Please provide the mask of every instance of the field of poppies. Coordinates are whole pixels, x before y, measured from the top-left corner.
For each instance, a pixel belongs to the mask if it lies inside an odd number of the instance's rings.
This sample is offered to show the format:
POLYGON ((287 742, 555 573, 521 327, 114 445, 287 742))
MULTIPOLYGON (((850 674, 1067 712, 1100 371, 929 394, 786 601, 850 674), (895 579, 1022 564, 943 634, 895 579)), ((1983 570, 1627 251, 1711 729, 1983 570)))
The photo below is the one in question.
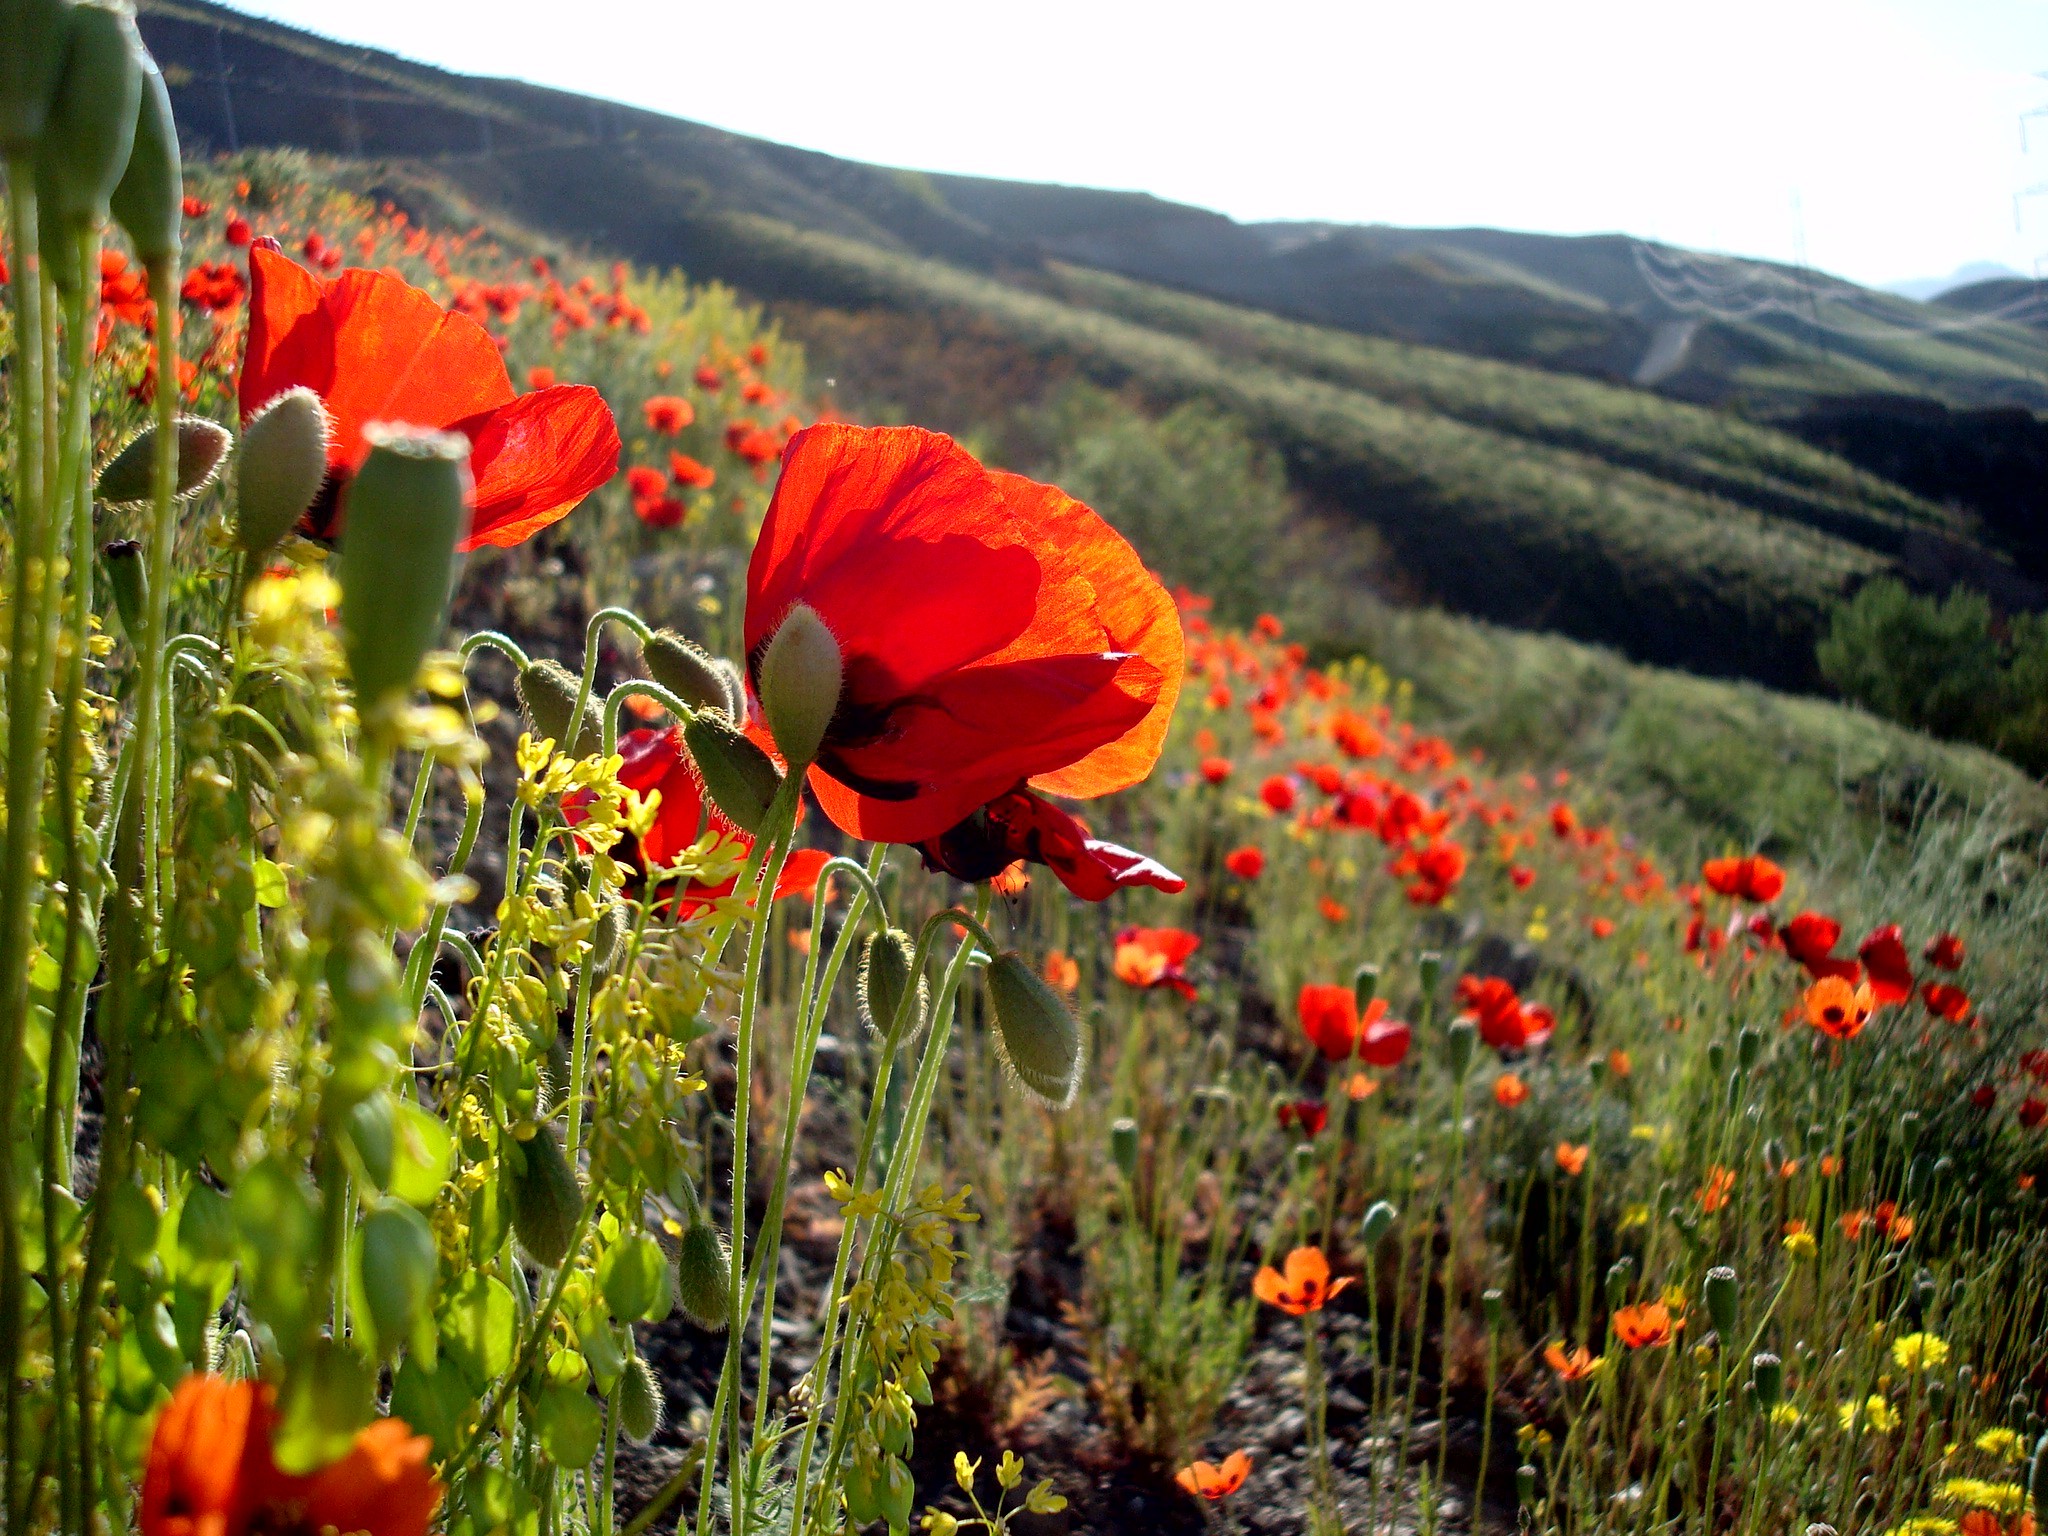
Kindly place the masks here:
POLYGON ((2038 1176, 2048 1162, 2048 893, 2040 829, 1955 806, 1870 832, 1853 857, 1727 826, 1630 830, 1626 786, 1594 765, 1505 758, 1430 728, 1411 689, 1365 658, 1312 658, 1274 612, 1228 624, 1078 499, 812 390, 799 348, 734 295, 346 192, 288 156, 183 166, 162 80, 121 11, 62 0, 3 0, 0 133, 7 168, 0 603, 6 782, 0 856, 0 1478, 6 1529, 238 1536, 291 1532, 1307 1531, 1782 1532, 2026 1536, 2048 1509, 2048 1254, 2038 1176))

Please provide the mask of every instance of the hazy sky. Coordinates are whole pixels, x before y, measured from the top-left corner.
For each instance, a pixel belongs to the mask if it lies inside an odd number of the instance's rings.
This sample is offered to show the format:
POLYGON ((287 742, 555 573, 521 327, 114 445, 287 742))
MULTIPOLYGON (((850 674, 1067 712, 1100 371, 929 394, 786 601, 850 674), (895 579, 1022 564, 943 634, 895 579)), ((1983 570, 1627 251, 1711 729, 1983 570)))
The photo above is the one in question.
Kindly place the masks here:
POLYGON ((1478 224, 1558 232, 1622 231, 1685 245, 1798 261, 1873 283, 1946 274, 1967 261, 1994 260, 2029 272, 2048 251, 2048 195, 2014 198, 2048 179, 2048 115, 2027 124, 2034 153, 2022 153, 2021 115, 2048 98, 2048 0, 1266 0, 1234 5, 1137 0, 776 0, 708 5, 667 0, 231 0, 243 9, 466 72, 517 76, 862 160, 938 170, 1149 191, 1249 219, 1300 218, 1421 225, 1478 224))

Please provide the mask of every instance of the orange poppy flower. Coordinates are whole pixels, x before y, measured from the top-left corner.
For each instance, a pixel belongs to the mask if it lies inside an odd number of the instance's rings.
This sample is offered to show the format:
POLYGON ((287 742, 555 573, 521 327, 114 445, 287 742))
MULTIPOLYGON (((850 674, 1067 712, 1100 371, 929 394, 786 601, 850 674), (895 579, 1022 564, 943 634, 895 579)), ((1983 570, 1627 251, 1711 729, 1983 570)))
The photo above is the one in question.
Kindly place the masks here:
POLYGON ((1252 1466, 1251 1460, 1244 1450, 1232 1452, 1220 1465, 1198 1460, 1177 1473, 1175 1480, 1178 1486, 1193 1495, 1214 1502, 1227 1497, 1242 1486, 1252 1466))
POLYGON ((1618 1048, 1610 1051, 1606 1059, 1607 1070, 1618 1078, 1629 1078, 1632 1074, 1633 1067, 1632 1056, 1626 1051, 1618 1048))
POLYGON ((275 1418, 270 1387, 252 1382, 231 1383, 214 1375, 194 1374, 183 1379, 158 1418, 146 1458, 138 1520, 141 1536, 254 1536, 261 1532, 334 1530, 378 1536, 425 1536, 442 1494, 429 1469, 431 1444, 398 1419, 378 1419, 358 1433, 350 1451, 334 1464, 305 1476, 289 1476, 277 1469, 271 1453, 275 1418))
POLYGON ((1632 1350, 1660 1347, 1669 1343, 1673 1332, 1673 1320, 1669 1309, 1661 1300, 1618 1308, 1612 1315, 1610 1323, 1616 1337, 1623 1345, 1632 1350))
POLYGON ((1494 1080, 1493 1095, 1500 1106, 1511 1109, 1518 1107, 1529 1099, 1530 1091, 1525 1081, 1516 1073, 1504 1072, 1494 1080))
POLYGON ((460 547, 512 547, 565 516, 616 472, 621 443, 610 412, 595 388, 561 384, 518 396, 494 340, 482 326, 387 272, 350 269, 329 280, 314 276, 275 249, 252 248, 248 334, 238 388, 243 422, 286 389, 305 385, 320 394, 332 419, 327 481, 300 531, 330 541, 340 532, 345 486, 370 451, 362 429, 374 421, 391 420, 460 432, 470 440, 475 494, 471 526, 460 547))
POLYGON ((1590 1154, 1590 1144, 1573 1144, 1561 1141, 1554 1150, 1555 1165, 1569 1176, 1577 1177, 1583 1172, 1590 1154))
POLYGON ((695 420, 695 408, 686 398, 670 395, 657 395, 646 400, 643 405, 643 414, 650 429, 662 435, 673 436, 695 420))
POLYGON ((1328 1061, 1342 1061, 1354 1056, 1375 1067, 1390 1068, 1401 1064, 1412 1042, 1412 1028, 1404 1022, 1386 1019, 1387 1001, 1375 997, 1360 1018, 1353 989, 1337 984, 1310 984, 1303 985, 1297 999, 1298 1016, 1304 1033, 1328 1061))
POLYGON ((1715 1165, 1710 1168, 1707 1179, 1695 1193, 1694 1199, 1704 1213, 1712 1213, 1721 1210, 1729 1203, 1735 1182, 1735 1173, 1730 1169, 1720 1165, 1715 1165))
POLYGON ((1185 963, 1200 946, 1201 940, 1192 933, 1173 928, 1147 928, 1134 926, 1123 929, 1116 935, 1112 969, 1118 980, 1137 989, 1165 988, 1176 992, 1190 1002, 1196 998, 1196 989, 1185 973, 1185 963))
POLYGON ((843 660, 842 697, 809 774, 827 817, 854 838, 920 844, 930 864, 971 880, 996 853, 1049 863, 1071 889, 1141 883, 1179 890, 1179 878, 1121 849, 1100 858, 1075 819, 1036 801, 1030 790, 1088 800, 1140 782, 1156 762, 1185 671, 1183 632, 1172 600, 1127 542, 1092 511, 1056 489, 983 467, 948 437, 915 428, 862 428, 833 422, 798 431, 784 453, 783 468, 749 566, 744 636, 751 673, 786 614, 807 604, 837 640, 843 660), (1033 840, 1071 841, 1075 870, 1035 854, 1033 840), (1011 801, 984 826, 974 819, 1000 801, 1011 801))
POLYGON ((1598 1368, 1598 1357, 1592 1356, 1583 1344, 1567 1352, 1561 1342, 1554 1342, 1544 1349, 1544 1359, 1561 1379, 1568 1382, 1584 1380, 1598 1368))
POLYGON ((1318 1312, 1333 1298, 1353 1282, 1350 1276, 1331 1281, 1328 1261, 1319 1247, 1310 1246, 1293 1249, 1284 1260, 1284 1273, 1268 1265, 1261 1268, 1255 1277, 1253 1289, 1257 1299, 1296 1316, 1318 1312))
POLYGON ((1804 1006, 1808 1022, 1823 1034, 1838 1040, 1852 1039, 1863 1029, 1876 1005, 1874 994, 1869 984, 1853 985, 1841 976, 1827 975, 1815 981, 1804 994, 1804 1006))
POLYGON ((1071 996, 1078 990, 1080 979, 1078 961, 1059 949, 1047 952, 1043 971, 1044 979, 1059 992, 1071 996))
POLYGON ((1717 893, 1760 904, 1770 903, 1782 892, 1785 881, 1784 871, 1770 859, 1755 855, 1749 857, 1712 859, 1705 862, 1702 871, 1704 882, 1717 893))
POLYGON ((1379 1083, 1367 1074, 1355 1071, 1348 1079, 1345 1085, 1347 1095, 1353 1102, 1360 1102, 1370 1097, 1378 1091, 1379 1083))

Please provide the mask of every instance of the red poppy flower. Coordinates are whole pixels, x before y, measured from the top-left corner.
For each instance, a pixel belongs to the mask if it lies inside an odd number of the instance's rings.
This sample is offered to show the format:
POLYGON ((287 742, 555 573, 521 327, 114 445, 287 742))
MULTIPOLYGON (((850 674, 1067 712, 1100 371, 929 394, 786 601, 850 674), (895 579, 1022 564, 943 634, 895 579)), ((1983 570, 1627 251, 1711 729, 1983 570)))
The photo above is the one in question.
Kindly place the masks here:
POLYGON ((636 499, 632 505, 636 516, 647 527, 664 530, 679 526, 687 519, 687 505, 678 498, 670 496, 659 496, 654 498, 636 499))
POLYGON ((1963 940, 1952 932, 1943 932, 1930 941, 1923 951, 1923 958, 1938 969, 1954 971, 1960 967, 1965 956, 1965 948, 1963 940))
MULTIPOLYGON (((1125 541, 1093 512, 1051 487, 983 468, 947 437, 913 428, 866 429, 832 423, 806 429, 793 438, 750 565, 744 631, 750 674, 785 614, 807 604, 833 634, 843 657, 842 696, 811 771, 811 785, 834 824, 864 840, 922 843, 951 837, 982 808, 1031 788, 1085 800, 1144 779, 1158 757, 1184 671, 1183 638, 1172 601, 1125 541)), ((1011 807, 1004 830, 1057 836, 1056 812, 1011 807)))
POLYGON ((1498 1051, 1525 1050, 1546 1042, 1555 1030, 1555 1019, 1550 1010, 1540 1005, 1524 1004, 1512 985, 1501 977, 1478 977, 1469 975, 1460 977, 1454 992, 1461 1009, 1475 1019, 1482 1040, 1498 1051))
POLYGON ((1265 867, 1265 855, 1259 847, 1247 845, 1239 847, 1226 854, 1224 864, 1227 871, 1236 878, 1249 882, 1258 879, 1265 867))
POLYGON ((233 247, 246 247, 252 244, 253 232, 247 221, 238 215, 231 215, 225 220, 223 236, 226 243, 233 247))
MULTIPOLYGON (((643 839, 624 838, 613 850, 613 858, 642 877, 671 865, 708 830, 737 843, 743 850, 752 849, 752 837, 730 824, 704 794, 699 776, 683 745, 680 729, 642 728, 621 734, 615 747, 622 760, 618 782, 644 796, 659 790, 661 800, 653 824, 643 839)), ((829 856, 818 850, 796 849, 787 856, 773 899, 811 893, 829 856)), ((686 917, 734 893, 737 876, 715 885, 692 881, 671 893, 677 917, 686 917)), ((564 817, 572 826, 582 820, 579 806, 570 798, 564 798, 564 817)))
POLYGON ((1069 891, 1084 900, 1101 902, 1120 889, 1146 886, 1171 894, 1185 889, 1185 880, 1159 863, 1133 850, 1091 837, 1085 823, 1038 796, 1019 789, 997 797, 939 836, 915 843, 926 868, 972 883, 987 880, 1021 859, 1050 867, 1069 891))
POLYGON ((1701 876, 1709 888, 1720 894, 1760 904, 1770 903, 1782 892, 1785 881, 1784 872, 1776 863, 1759 855, 1737 858, 1722 858, 1705 861, 1701 876))
POLYGON ((1229 778, 1233 770, 1233 766, 1229 759, 1218 756, 1211 756, 1203 759, 1199 766, 1200 773, 1205 782, 1212 786, 1221 785, 1229 778))
POLYGON ((1200 946, 1201 940, 1194 934, 1175 928, 1151 928, 1130 926, 1116 934, 1113 955, 1113 973, 1127 985, 1142 989, 1164 987, 1192 1002, 1198 994, 1186 974, 1185 963, 1200 946))
POLYGON ((1321 1133, 1327 1125, 1329 1111, 1325 1100, 1306 1099, 1281 1103, 1276 1108, 1276 1118, 1281 1129, 1298 1126, 1311 1138, 1321 1133))
POLYGON ((1618 1308, 1611 1317, 1610 1324, 1618 1341, 1631 1350, 1660 1347, 1669 1343, 1673 1334, 1674 1322, 1669 1308, 1661 1300, 1618 1308))
POLYGON ((1815 980, 1805 993, 1804 1005, 1808 1021, 1823 1034, 1838 1040, 1852 1039, 1863 1029, 1876 1005, 1875 993, 1868 983, 1856 985, 1846 978, 1834 975, 1824 975, 1815 980))
POLYGON ((1360 1018, 1353 989, 1338 984, 1305 984, 1298 993, 1297 1010, 1303 1032, 1327 1060, 1340 1061, 1355 1056, 1369 1064, 1385 1068, 1397 1067, 1405 1058, 1412 1040, 1412 1028, 1405 1022, 1385 1019, 1387 1004, 1384 998, 1374 998, 1360 1018))
POLYGON ((529 368, 527 374, 527 386, 529 390, 540 390, 554 386, 557 382, 556 371, 551 367, 544 365, 536 365, 529 368))
POLYGON ((1971 1010, 1971 999, 1964 989, 1946 983, 1930 982, 1922 988, 1922 999, 1929 1012, 1953 1024, 1961 1024, 1968 1020, 1971 1010))
POLYGON ((247 286, 239 267, 231 261, 197 263, 187 274, 181 286, 181 298, 186 304, 213 314, 221 314, 239 307, 247 293, 247 286))
POLYGON ((716 471, 690 456, 677 452, 670 455, 670 472, 676 483, 699 489, 707 489, 715 483, 716 471))
POLYGON ((1331 1281, 1328 1260, 1320 1248, 1311 1246, 1293 1249, 1284 1260, 1284 1272, 1264 1265, 1254 1278, 1254 1294, 1260 1300, 1298 1317, 1317 1312, 1352 1282, 1353 1276, 1331 1281))
POLYGON ((662 395, 649 398, 643 405, 643 413, 650 429, 662 435, 673 436, 695 420, 695 409, 691 402, 679 396, 662 395))
POLYGON ((699 387, 708 390, 719 390, 724 382, 723 376, 717 367, 706 361, 699 364, 693 373, 694 380, 699 387))
POLYGON ((1198 1460, 1177 1472, 1175 1482, 1186 1492, 1212 1502, 1226 1498, 1243 1485, 1251 1468, 1251 1461, 1246 1451, 1240 1449, 1231 1453, 1220 1465, 1198 1460))
POLYGON ((1900 1003, 1914 995, 1915 979, 1899 925, 1889 924, 1874 929, 1861 943, 1858 952, 1877 1003, 1883 1005, 1900 1003))
POLYGON ((1836 977, 1852 983, 1860 978, 1861 966, 1857 961, 1834 957, 1833 950, 1842 932, 1840 923, 1831 917, 1813 911, 1802 911, 1778 931, 1787 953, 1815 978, 1836 977))
POLYGON ((659 470, 646 466, 632 466, 625 472, 629 491, 635 499, 655 499, 665 493, 668 487, 668 478, 659 470))
POLYGON ((184 217, 196 219, 204 217, 212 211, 212 204, 195 196, 187 194, 182 198, 182 212, 184 217))
POLYGON ((2030 1129, 2039 1128, 2048 1118, 2048 1102, 2030 1094, 2021 1104, 2017 1112, 2018 1121, 2024 1127, 2030 1129))
POLYGON ((369 451, 361 429, 372 421, 393 420, 464 433, 470 441, 476 505, 464 548, 514 546, 562 517, 616 472, 620 443, 610 412, 595 389, 577 384, 516 395, 497 345, 474 319, 450 311, 391 273, 351 269, 330 280, 315 277, 278 252, 258 248, 251 251, 252 296, 238 395, 244 422, 284 390, 304 384, 322 395, 333 421, 328 483, 301 528, 314 538, 331 539, 340 532, 342 489, 369 451))
POLYGON ((1273 775, 1262 782, 1259 793, 1260 798, 1270 811, 1276 814, 1284 814, 1292 810, 1296 802, 1297 794, 1292 780, 1284 776, 1273 775))
POLYGON ((192 1374, 182 1380, 158 1418, 147 1454, 137 1519, 142 1536, 254 1536, 266 1532, 334 1530, 378 1536, 425 1536, 442 1494, 429 1469, 431 1443, 398 1419, 378 1419, 359 1432, 350 1451, 334 1464, 304 1476, 288 1476, 276 1467, 271 1449, 276 1420, 270 1387, 254 1382, 231 1383, 216 1375, 192 1374))

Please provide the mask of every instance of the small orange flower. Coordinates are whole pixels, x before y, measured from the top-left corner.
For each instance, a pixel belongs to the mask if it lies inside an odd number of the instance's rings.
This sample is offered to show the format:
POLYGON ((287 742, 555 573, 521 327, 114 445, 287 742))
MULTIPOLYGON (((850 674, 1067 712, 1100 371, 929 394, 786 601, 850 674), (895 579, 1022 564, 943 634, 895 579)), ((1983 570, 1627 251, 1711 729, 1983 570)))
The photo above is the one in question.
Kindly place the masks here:
POLYGON ((1865 1230, 1871 1226, 1873 1219, 1869 1212, 1861 1209, 1856 1209, 1844 1213, 1839 1219, 1839 1226, 1845 1238, 1852 1242, 1859 1240, 1865 1230))
POLYGON ((1349 909, 1343 904, 1328 896, 1319 899, 1318 908, 1320 915, 1333 925, 1345 923, 1350 917, 1349 909))
POLYGON ((1822 1178, 1834 1178, 1840 1170, 1840 1158, 1833 1154, 1822 1154, 1818 1166, 1822 1178))
POLYGON ((1500 1106, 1511 1109, 1518 1107, 1529 1099, 1530 1091, 1526 1083, 1517 1073, 1503 1072, 1494 1080, 1493 1095, 1500 1106))
POLYGON ((1175 991, 1191 1002, 1196 996, 1196 989, 1185 973, 1185 962, 1200 945, 1200 939, 1192 933, 1172 928, 1148 928, 1131 926, 1116 934, 1112 973, 1127 985, 1139 989, 1164 988, 1175 991))
POLYGON ((1575 1177, 1583 1172, 1590 1154, 1590 1144, 1574 1144, 1560 1141, 1554 1152, 1556 1166, 1568 1175, 1575 1177))
POLYGON ((1569 1382, 1582 1380, 1591 1375, 1599 1362, 1582 1344, 1567 1352, 1562 1343, 1558 1342, 1548 1345, 1544 1352, 1544 1359, 1562 1380, 1569 1382))
POLYGON ((643 411, 649 428, 658 433, 672 436, 691 424, 695 417, 695 410, 690 401, 678 396, 653 396, 644 402, 643 411))
POLYGON ((1804 994, 1804 1005, 1808 1022, 1823 1034, 1838 1040, 1851 1039, 1863 1029, 1876 1005, 1873 989, 1866 983, 1853 986, 1842 976, 1826 975, 1815 981, 1804 994))
POLYGON ((1783 1235, 1787 1237, 1808 1235, 1810 1231, 1809 1224, 1802 1219, 1790 1219, 1784 1223, 1781 1230, 1783 1235))
POLYGON ((1319 1247, 1311 1246, 1293 1249, 1284 1260, 1284 1273, 1268 1265, 1261 1268, 1255 1277, 1253 1289, 1257 1299, 1296 1316, 1317 1312, 1352 1282, 1352 1277, 1344 1277, 1331 1281, 1328 1260, 1319 1247))
POLYGON ((1729 1202, 1735 1182, 1735 1175, 1732 1170, 1720 1165, 1713 1165, 1710 1169, 1706 1180, 1695 1194, 1694 1199, 1704 1213, 1712 1213, 1723 1209, 1729 1202))
POLYGON ((1617 1339, 1626 1347, 1632 1350, 1665 1346, 1670 1342, 1673 1330, 1673 1320, 1669 1309, 1661 1300, 1618 1308, 1611 1317, 1610 1324, 1617 1339))
POLYGON ((1378 1090, 1379 1082, 1362 1072, 1352 1073, 1346 1084, 1347 1095, 1354 1102, 1362 1101, 1372 1096, 1378 1090))
POLYGON ((1633 1064, 1631 1055, 1626 1050, 1616 1049, 1609 1052, 1606 1059, 1607 1069, 1618 1078, 1628 1078, 1632 1073, 1633 1064))
POLYGON ((1070 996, 1077 992, 1080 980, 1080 971, 1077 961, 1063 951, 1053 950, 1048 952, 1044 966, 1044 978, 1055 990, 1070 996))
POLYGON ((1196 1461, 1176 1474, 1175 1482, 1188 1493, 1213 1502, 1227 1497, 1242 1486, 1251 1468, 1251 1460, 1243 1449, 1232 1453, 1219 1465, 1203 1461, 1196 1461))

